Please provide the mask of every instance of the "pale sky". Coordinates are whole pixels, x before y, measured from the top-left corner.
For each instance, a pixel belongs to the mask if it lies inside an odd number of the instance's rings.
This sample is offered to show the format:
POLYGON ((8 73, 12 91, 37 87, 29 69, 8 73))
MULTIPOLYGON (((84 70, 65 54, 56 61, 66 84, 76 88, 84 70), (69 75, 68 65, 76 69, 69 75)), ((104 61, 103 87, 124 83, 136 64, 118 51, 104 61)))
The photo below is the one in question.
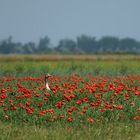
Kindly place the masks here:
POLYGON ((50 37, 52 44, 57 44, 60 39, 67 38, 75 39, 82 34, 93 36, 100 38, 106 35, 116 36, 122 38, 127 37, 131 37, 136 39, 140 41, 140 0, 0 0, 0 40, 4 39, 11 35, 14 41, 26 42, 31 41, 38 42, 40 38, 46 35, 50 37))

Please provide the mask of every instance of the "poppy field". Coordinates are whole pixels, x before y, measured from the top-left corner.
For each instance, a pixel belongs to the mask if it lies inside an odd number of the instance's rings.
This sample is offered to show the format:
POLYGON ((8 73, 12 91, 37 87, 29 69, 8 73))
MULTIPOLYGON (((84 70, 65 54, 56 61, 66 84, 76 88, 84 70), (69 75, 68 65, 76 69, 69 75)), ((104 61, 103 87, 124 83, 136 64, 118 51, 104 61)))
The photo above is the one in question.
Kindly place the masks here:
POLYGON ((115 60, 110 60, 86 61, 80 60, 72 61, 58 60, 57 62, 51 61, 40 61, 36 62, 27 60, 21 63, 17 61, 13 62, 1 62, 0 93, 0 119, 3 125, 11 124, 22 127, 27 126, 44 127, 49 129, 53 128, 61 130, 61 128, 68 128, 68 131, 72 131, 76 128, 82 129, 86 129, 94 127, 97 131, 102 126, 119 124, 123 124, 127 126, 131 125, 133 130, 139 131, 140 123, 140 79, 139 68, 140 66, 137 60, 130 61, 126 60, 122 62, 115 60), (51 90, 46 90, 45 80, 45 76, 48 72, 53 75, 48 78, 48 84, 51 90), (136 64, 136 67, 131 67, 136 64))
POLYGON ((44 77, 25 77, 21 78, 9 77, 0 79, 1 87, 0 104, 1 102, 1 119, 8 121, 19 123, 24 123, 44 125, 50 125, 53 123, 58 122, 63 124, 67 123, 71 123, 76 126, 100 123, 110 122, 114 121, 131 122, 135 122, 140 121, 140 91, 139 87, 140 81, 140 76, 128 76, 113 77, 109 76, 105 77, 94 77, 92 76, 82 77, 78 74, 74 74, 76 75, 59 77, 59 76, 50 77, 49 80, 51 91, 47 90, 44 83, 44 77))

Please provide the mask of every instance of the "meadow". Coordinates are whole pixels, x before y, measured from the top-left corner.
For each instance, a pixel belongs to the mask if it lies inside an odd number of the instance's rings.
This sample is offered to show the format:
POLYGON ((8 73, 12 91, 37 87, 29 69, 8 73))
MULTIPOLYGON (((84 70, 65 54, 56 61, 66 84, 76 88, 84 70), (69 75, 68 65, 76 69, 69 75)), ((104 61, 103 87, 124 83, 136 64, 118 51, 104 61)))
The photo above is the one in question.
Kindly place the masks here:
POLYGON ((16 55, 0 56, 0 107, 0 139, 68 139, 112 139, 122 139, 137 140, 140 136, 140 61, 140 56, 130 55, 57 55, 24 55, 20 56, 16 55), (52 91, 48 91, 45 86, 44 76, 48 73, 49 73, 53 76, 49 78, 49 85, 52 91))

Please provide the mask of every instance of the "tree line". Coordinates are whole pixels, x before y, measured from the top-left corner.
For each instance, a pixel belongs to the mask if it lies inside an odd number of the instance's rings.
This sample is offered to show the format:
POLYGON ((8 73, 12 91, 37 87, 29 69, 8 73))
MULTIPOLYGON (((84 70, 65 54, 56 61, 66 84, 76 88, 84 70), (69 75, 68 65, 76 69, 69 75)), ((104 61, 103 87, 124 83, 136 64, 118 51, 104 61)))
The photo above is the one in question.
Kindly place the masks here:
POLYGON ((32 54, 37 53, 35 54, 41 53, 45 54, 46 53, 55 53, 74 54, 88 54, 107 53, 130 53, 139 54, 140 52, 140 42, 132 38, 123 38, 121 39, 117 37, 111 36, 105 36, 97 40, 96 37, 89 36, 85 35, 81 35, 76 38, 76 40, 65 38, 66 39, 61 39, 56 46, 53 46, 49 37, 47 36, 40 38, 39 42, 37 44, 33 42, 29 42, 22 44, 24 43, 19 42, 15 42, 12 40, 12 36, 9 36, 8 38, 1 40, 0 41, 0 54, 32 54))

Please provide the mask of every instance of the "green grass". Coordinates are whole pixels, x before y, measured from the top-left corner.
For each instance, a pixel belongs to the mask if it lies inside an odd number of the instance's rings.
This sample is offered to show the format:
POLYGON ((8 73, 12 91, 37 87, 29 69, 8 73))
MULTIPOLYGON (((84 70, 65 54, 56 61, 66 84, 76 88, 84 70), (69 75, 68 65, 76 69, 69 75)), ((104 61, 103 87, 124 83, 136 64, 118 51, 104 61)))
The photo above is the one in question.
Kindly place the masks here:
POLYGON ((50 128, 31 126, 26 125, 22 126, 13 126, 12 124, 6 125, 5 125, 2 123, 0 123, 0 139, 3 140, 8 140, 6 139, 13 140, 57 140, 94 140, 92 139, 99 140, 139 140, 140 136, 140 125, 138 124, 137 126, 133 126, 129 124, 108 124, 96 126, 79 128, 74 128, 66 126, 56 126, 50 128))
POLYGON ((74 73, 79 73, 83 75, 91 74, 94 75, 115 75, 113 76, 120 75, 131 75, 136 74, 134 75, 140 74, 140 65, 139 61, 135 60, 131 61, 133 60, 111 61, 113 60, 106 61, 102 60, 92 61, 76 61, 78 60, 72 61, 74 60, 70 61, 60 60, 62 61, 46 61, 36 62, 32 61, 10 62, 1 62, 0 65, 1 70, 0 71, 0 76, 5 75, 3 76, 17 75, 33 75, 31 76, 38 75, 42 75, 47 73, 51 73, 55 75, 71 75, 74 73))

